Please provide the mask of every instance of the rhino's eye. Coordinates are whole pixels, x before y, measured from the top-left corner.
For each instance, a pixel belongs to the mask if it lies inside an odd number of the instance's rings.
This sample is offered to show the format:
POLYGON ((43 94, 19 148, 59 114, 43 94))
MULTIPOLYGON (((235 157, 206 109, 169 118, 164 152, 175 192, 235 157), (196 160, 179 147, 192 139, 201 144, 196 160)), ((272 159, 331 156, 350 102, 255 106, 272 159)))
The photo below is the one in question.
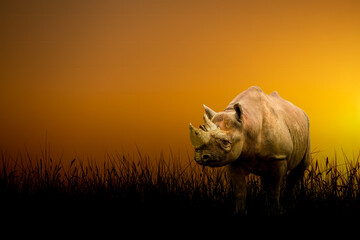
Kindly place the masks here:
POLYGON ((216 140, 222 149, 228 152, 229 151, 231 150, 231 142, 229 140, 225 139, 222 139, 220 138, 216 140))
POLYGON ((229 145, 230 143, 231 142, 225 139, 221 139, 221 143, 224 145, 229 145))

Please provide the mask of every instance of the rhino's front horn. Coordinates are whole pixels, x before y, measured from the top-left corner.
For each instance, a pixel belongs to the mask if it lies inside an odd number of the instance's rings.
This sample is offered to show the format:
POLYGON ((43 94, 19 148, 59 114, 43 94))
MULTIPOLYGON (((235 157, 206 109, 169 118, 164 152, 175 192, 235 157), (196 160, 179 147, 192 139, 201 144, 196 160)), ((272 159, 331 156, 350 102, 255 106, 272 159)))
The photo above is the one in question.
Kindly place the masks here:
POLYGON ((200 129, 195 128, 190 122, 190 138, 191 142, 195 149, 196 149, 202 146, 203 145, 208 143, 210 139, 210 133, 204 131, 200 129))

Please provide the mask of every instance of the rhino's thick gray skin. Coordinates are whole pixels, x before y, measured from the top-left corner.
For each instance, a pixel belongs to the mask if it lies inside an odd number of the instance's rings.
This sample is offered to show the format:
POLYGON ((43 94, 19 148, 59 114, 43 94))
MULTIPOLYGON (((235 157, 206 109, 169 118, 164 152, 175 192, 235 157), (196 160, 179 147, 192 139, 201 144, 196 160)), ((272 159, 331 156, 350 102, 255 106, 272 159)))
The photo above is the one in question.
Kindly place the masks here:
POLYGON ((267 96, 259 87, 250 87, 235 98, 224 111, 218 113, 205 106, 204 125, 197 129, 190 124, 190 137, 195 150, 195 159, 198 164, 212 167, 227 166, 231 177, 236 195, 236 213, 246 214, 245 202, 246 198, 246 189, 245 176, 251 173, 261 176, 261 181, 268 194, 268 199, 272 206, 277 212, 280 208, 280 188, 283 177, 287 175, 287 195, 292 197, 295 185, 303 176, 305 169, 310 165, 310 147, 309 120, 304 111, 279 96, 276 91, 267 96))

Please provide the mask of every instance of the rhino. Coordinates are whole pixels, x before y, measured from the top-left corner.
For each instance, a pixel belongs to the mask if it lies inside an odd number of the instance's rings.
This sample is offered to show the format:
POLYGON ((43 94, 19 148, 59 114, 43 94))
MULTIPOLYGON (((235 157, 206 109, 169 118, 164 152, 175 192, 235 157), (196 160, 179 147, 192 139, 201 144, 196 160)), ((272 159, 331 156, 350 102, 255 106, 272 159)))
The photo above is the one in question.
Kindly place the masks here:
POLYGON ((281 213, 283 209, 280 205, 280 196, 282 181, 286 175, 286 196, 293 200, 295 196, 295 186, 303 177, 305 171, 310 164, 310 149, 309 118, 304 111, 290 102, 281 98, 276 91, 268 95, 263 92, 259 87, 253 86, 236 96, 223 112, 216 112, 205 105, 204 124, 196 129, 190 122, 190 139, 195 151, 195 161, 200 165, 212 167, 226 166, 231 180, 236 199, 235 214, 246 214, 246 176, 251 173, 260 176, 262 185, 266 193, 266 198, 270 208, 277 213, 281 213))

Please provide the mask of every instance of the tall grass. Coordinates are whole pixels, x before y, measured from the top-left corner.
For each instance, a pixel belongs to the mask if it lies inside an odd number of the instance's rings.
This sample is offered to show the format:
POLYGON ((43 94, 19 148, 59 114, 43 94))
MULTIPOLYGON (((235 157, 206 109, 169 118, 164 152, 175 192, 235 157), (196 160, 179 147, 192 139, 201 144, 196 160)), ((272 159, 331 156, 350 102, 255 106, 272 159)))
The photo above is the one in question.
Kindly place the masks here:
MULTIPOLYGON (((0 194, 3 204, 20 206, 30 202, 50 205, 72 207, 94 206, 124 214, 167 214, 220 215, 229 216, 233 215, 234 198, 229 177, 225 168, 204 168, 198 165, 189 157, 183 159, 171 153, 167 158, 162 154, 156 158, 151 158, 139 151, 134 155, 119 154, 109 155, 101 162, 90 159, 74 159, 65 163, 60 159, 54 159, 50 156, 49 151, 43 151, 41 157, 37 158, 32 157, 28 154, 19 154, 15 157, 2 152, 0 156, 0 194)), ((314 159, 303 180, 297 188, 297 197, 294 207, 287 209, 287 215, 319 214, 352 215, 360 212, 360 170, 359 155, 356 159, 349 160, 345 155, 341 165, 336 157, 332 160, 326 159, 322 160, 314 159)), ((248 205, 248 215, 263 215, 263 205, 264 195, 259 177, 250 174, 247 179, 248 205)))

